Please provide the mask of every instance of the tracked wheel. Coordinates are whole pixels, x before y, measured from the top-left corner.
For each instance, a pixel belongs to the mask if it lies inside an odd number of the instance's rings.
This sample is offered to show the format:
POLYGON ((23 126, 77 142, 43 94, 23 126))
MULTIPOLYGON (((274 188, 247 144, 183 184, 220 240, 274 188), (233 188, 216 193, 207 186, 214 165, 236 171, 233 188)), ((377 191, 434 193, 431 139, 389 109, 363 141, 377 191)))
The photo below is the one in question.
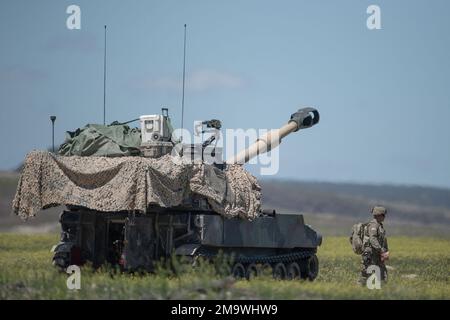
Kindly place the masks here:
POLYGON ((269 277, 273 275, 273 269, 271 264, 266 262, 260 266, 259 272, 261 272, 258 274, 265 276, 269 276, 269 277))
POLYGON ((303 261, 301 271, 301 275, 302 279, 307 279, 311 281, 312 281, 318 276, 319 270, 319 263, 318 259, 316 255, 312 255, 307 259, 303 261))
POLYGON ((247 280, 250 280, 260 275, 260 270, 256 264, 254 263, 252 263, 247 266, 245 276, 247 280))
POLYGON ((275 265, 273 268, 273 277, 276 279, 281 280, 286 279, 287 275, 287 271, 285 266, 284 263, 280 262, 276 264, 275 265))
POLYGON ((241 263, 235 263, 232 269, 232 276, 236 279, 243 279, 246 275, 246 271, 244 265, 241 263))
POLYGON ((292 280, 296 280, 301 278, 301 270, 299 264, 296 262, 292 262, 288 264, 287 269, 287 279, 292 280))

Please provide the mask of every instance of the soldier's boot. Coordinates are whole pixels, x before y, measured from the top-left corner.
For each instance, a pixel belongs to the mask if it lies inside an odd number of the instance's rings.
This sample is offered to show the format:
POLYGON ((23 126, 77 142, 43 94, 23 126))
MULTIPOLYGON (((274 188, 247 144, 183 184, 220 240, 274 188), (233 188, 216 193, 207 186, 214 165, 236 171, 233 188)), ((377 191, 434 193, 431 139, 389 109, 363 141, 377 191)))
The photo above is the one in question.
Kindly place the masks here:
POLYGON ((366 273, 365 269, 361 271, 361 273, 360 277, 357 282, 358 285, 365 286, 367 285, 367 280, 369 275, 366 273))
POLYGON ((367 280, 366 278, 361 277, 361 278, 357 280, 356 284, 363 287, 366 286, 367 280))
POLYGON ((367 253, 363 253, 361 257, 360 278, 357 283, 362 286, 366 286, 367 284, 367 280, 370 275, 368 274, 367 273, 367 269, 370 264, 371 264, 370 255, 367 253))
POLYGON ((388 279, 388 274, 386 266, 384 264, 380 266, 381 278, 382 283, 387 283, 388 279))

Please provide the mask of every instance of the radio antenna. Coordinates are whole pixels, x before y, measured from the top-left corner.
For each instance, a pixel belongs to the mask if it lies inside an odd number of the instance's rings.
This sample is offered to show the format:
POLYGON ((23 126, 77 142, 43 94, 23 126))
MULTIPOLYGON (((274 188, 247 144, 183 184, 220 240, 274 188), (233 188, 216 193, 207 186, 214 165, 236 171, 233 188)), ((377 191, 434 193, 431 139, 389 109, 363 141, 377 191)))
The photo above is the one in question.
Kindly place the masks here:
POLYGON ((105 24, 104 29, 104 88, 103 114, 103 125, 106 125, 106 33, 107 27, 105 24))
POLYGON ((181 119, 181 127, 182 131, 181 136, 181 141, 183 141, 183 137, 184 113, 184 107, 185 87, 185 71, 186 51, 186 29, 187 25, 185 23, 184 26, 184 44, 183 63, 183 73, 182 88, 182 92, 181 119))

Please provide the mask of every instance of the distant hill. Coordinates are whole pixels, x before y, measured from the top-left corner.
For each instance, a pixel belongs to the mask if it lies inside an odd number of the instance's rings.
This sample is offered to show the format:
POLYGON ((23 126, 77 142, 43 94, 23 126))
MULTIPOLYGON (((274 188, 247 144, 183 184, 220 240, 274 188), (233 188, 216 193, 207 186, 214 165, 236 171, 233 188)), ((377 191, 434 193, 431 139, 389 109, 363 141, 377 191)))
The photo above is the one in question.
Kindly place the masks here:
POLYGON ((369 211, 371 207, 378 204, 386 206, 388 210, 386 223, 389 234, 406 235, 422 235, 450 237, 450 189, 445 189, 429 187, 389 185, 375 185, 344 183, 312 182, 272 180, 260 180, 263 191, 262 208, 274 208, 281 212, 291 213, 300 212, 305 215, 305 221, 311 224, 326 235, 341 235, 348 234, 353 223, 367 221, 371 216, 369 211))
MULTIPOLYGON (((365 221, 370 218, 369 210, 373 205, 380 204, 388 208, 387 230, 392 234, 423 235, 439 235, 450 236, 450 189, 443 189, 431 187, 338 183, 275 180, 261 180, 263 195, 262 204, 264 208, 275 208, 278 212, 295 213, 299 212, 305 214, 305 221, 325 235, 340 235, 347 234, 353 224, 359 221, 365 221)), ((25 223, 11 213, 11 203, 17 187, 18 172, 0 172, 0 231, 13 231, 30 232, 55 231, 59 230, 57 220, 62 208, 54 208, 38 213, 37 217, 25 223)))
POLYGON ((43 232, 58 232, 59 228, 58 223, 58 218, 62 208, 52 208, 45 211, 39 212, 37 216, 25 222, 12 213, 12 201, 16 191, 19 174, 18 172, 10 172, 0 171, 0 232, 22 232, 26 233, 43 232))

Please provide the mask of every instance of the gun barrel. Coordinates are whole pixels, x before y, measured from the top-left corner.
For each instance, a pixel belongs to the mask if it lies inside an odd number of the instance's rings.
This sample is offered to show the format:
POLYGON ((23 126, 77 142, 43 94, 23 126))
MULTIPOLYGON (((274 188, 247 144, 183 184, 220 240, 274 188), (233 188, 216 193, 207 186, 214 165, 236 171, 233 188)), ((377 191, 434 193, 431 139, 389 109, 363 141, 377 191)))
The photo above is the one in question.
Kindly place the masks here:
POLYGON ((267 152, 276 147, 281 143, 282 139, 291 133, 303 129, 311 127, 318 123, 320 118, 319 113, 315 108, 304 108, 298 110, 296 113, 292 114, 290 119, 287 124, 278 129, 272 130, 258 138, 256 142, 255 142, 247 148, 241 151, 237 154, 227 159, 226 164, 244 164, 257 155, 267 152))

